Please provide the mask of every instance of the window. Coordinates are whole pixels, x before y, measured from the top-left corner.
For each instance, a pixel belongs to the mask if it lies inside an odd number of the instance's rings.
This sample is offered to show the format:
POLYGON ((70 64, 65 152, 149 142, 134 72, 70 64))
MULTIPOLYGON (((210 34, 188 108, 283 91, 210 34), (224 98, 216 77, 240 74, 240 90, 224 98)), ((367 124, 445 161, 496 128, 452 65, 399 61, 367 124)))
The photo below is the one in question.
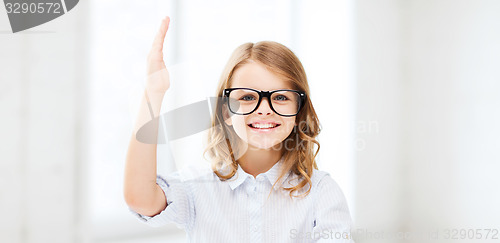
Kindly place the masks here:
MULTIPOLYGON (((183 233, 173 226, 169 228, 151 228, 141 224, 130 214, 122 196, 123 171, 126 152, 145 77, 146 57, 162 16, 169 15, 172 19, 165 49, 165 58, 171 77, 171 86, 165 98, 161 113, 175 108, 205 99, 213 95, 221 71, 234 48, 243 43, 264 40, 274 40, 286 45, 296 53, 304 64, 311 88, 312 98, 324 129, 320 138, 322 148, 319 159, 320 170, 334 171, 332 175, 339 183, 347 196, 354 214, 351 197, 352 185, 351 180, 354 131, 351 127, 353 123, 353 88, 351 38, 351 7, 348 1, 324 1, 316 2, 276 0, 272 1, 205 1, 199 0, 177 1, 126 1, 110 0, 102 1, 92 0, 89 26, 91 47, 90 61, 91 73, 91 94, 89 107, 90 123, 89 189, 90 218, 92 222, 92 240, 98 242, 143 242, 144 237, 152 237, 164 243, 169 234, 180 235, 179 240, 183 239, 183 233), (187 96, 179 96, 177 91, 189 86, 201 87, 187 96), (329 90, 336 90, 334 94, 321 93, 327 85, 329 90)), ((187 161, 198 161, 203 150, 204 132, 158 147, 159 173, 164 173, 183 166, 187 161)))

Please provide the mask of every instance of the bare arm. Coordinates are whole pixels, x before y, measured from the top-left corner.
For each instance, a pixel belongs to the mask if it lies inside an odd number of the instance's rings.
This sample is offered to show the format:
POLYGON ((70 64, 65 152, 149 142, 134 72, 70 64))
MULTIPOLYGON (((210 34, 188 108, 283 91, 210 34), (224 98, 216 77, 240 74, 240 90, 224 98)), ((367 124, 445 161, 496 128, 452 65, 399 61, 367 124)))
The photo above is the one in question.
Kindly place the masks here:
MULTIPOLYGON (((132 210, 143 215, 152 216, 157 214, 166 208, 167 204, 165 196, 161 188, 156 184, 157 164, 157 144, 146 144, 137 140, 136 135, 139 129, 145 124, 152 120, 152 116, 158 117, 161 109, 161 106, 164 95, 170 85, 169 76, 163 58, 163 45, 166 33, 169 25, 170 19, 167 17, 162 20, 161 26, 154 41, 150 52, 148 56, 147 80, 141 103, 129 145, 126 158, 124 182, 124 197, 127 204, 132 210)), ((156 141, 158 133, 158 126, 157 124, 149 136, 156 141)))

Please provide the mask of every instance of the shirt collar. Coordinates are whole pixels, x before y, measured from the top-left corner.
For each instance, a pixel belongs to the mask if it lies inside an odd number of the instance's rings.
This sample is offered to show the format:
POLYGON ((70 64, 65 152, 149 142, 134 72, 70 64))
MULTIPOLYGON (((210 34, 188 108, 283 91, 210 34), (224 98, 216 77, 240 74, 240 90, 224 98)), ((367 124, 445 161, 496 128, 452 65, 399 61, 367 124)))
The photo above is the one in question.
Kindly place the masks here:
MULTIPOLYGON (((248 178, 254 177, 253 176, 244 171, 238 163, 238 168, 234 176, 229 180, 228 181, 230 188, 233 190, 242 184, 248 178)), ((283 156, 273 167, 266 172, 262 173, 257 176, 262 175, 272 184, 270 185, 272 185, 276 182, 281 172, 282 167, 284 163, 283 160, 283 156)), ((286 173, 276 185, 274 186, 274 190, 276 190, 280 188, 280 187, 287 178, 289 174, 290 173, 286 173)))

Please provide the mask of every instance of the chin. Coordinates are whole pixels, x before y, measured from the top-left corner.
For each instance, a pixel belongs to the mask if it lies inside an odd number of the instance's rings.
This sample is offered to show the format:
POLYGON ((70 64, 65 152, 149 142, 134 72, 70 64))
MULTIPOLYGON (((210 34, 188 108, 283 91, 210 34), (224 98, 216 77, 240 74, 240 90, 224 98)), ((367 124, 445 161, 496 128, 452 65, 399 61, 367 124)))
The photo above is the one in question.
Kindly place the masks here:
POLYGON ((281 142, 275 142, 277 141, 272 142, 267 140, 259 143, 255 142, 248 142, 249 148, 250 150, 254 150, 258 149, 267 150, 273 149, 277 146, 279 146, 281 142))

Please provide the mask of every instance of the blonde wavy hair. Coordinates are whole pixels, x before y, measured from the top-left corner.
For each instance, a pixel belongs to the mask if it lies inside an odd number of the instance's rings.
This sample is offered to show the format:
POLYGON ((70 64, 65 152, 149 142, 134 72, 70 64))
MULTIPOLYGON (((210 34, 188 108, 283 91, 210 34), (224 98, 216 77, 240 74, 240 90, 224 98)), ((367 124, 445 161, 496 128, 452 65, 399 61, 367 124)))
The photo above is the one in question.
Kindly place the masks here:
MULTIPOLYGON (((302 64, 293 52, 284 45, 271 41, 263 41, 255 43, 245 43, 236 48, 225 67, 220 78, 216 92, 216 97, 223 97, 223 90, 231 87, 233 72, 250 61, 254 61, 264 65, 273 73, 290 81, 294 89, 306 92, 306 98, 303 106, 296 118, 296 126, 282 144, 294 143, 301 146, 296 146, 292 149, 285 149, 286 146, 280 146, 284 164, 278 179, 273 186, 279 181, 290 171, 298 176, 299 183, 295 186, 289 188, 281 187, 289 192, 290 198, 295 191, 303 190, 308 184, 308 189, 300 195, 304 197, 310 192, 313 169, 318 169, 315 159, 320 149, 320 143, 315 139, 321 130, 319 120, 311 102, 308 81, 302 64)), ((222 99, 217 99, 212 118, 212 128, 208 130, 207 146, 203 154, 205 158, 208 152, 213 172, 222 180, 227 180, 234 176, 238 168, 238 164, 234 157, 239 158, 243 150, 241 140, 231 126, 227 125, 224 121, 222 109, 227 109, 222 99), (225 173, 220 170, 224 169, 225 173)))

